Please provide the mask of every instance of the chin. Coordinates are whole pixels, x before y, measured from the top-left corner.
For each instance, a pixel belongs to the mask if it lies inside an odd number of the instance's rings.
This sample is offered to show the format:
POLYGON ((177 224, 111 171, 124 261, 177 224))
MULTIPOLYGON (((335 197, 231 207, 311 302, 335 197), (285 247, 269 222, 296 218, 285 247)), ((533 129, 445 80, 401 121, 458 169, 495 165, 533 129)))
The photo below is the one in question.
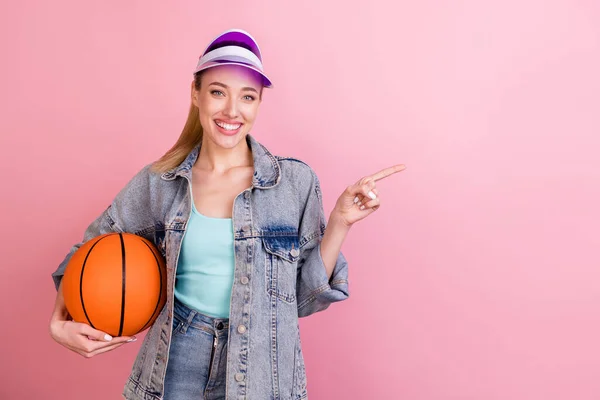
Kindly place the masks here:
POLYGON ((228 136, 224 135, 219 132, 214 132, 211 136, 213 142, 219 146, 225 148, 230 149, 235 147, 241 142, 245 140, 246 136, 246 132, 241 132, 237 134, 232 136, 228 136))

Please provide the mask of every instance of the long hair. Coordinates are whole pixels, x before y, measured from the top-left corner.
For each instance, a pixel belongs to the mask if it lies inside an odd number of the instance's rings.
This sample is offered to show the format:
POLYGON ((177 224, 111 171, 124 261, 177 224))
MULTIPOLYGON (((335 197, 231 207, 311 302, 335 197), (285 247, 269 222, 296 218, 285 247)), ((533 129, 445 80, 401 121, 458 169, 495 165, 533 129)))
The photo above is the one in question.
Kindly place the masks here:
MULTIPOLYGON (((180 165, 186 158, 191 151, 202 141, 203 131, 199 118, 198 108, 190 101, 190 106, 187 119, 183 129, 178 139, 171 149, 170 149, 159 159, 152 163, 151 170, 158 173, 164 173, 180 165)), ((200 72, 194 75, 194 86, 195 90, 200 90, 202 73, 200 72)))

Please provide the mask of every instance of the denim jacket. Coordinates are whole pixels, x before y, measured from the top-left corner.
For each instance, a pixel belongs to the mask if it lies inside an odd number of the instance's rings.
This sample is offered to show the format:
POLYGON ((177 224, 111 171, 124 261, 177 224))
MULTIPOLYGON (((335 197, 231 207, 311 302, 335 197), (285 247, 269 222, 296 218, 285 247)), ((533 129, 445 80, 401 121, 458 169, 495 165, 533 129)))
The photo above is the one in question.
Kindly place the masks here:
MULTIPOLYGON (((313 170, 305 163, 295 158, 274 156, 249 133, 245 138, 253 155, 254 171, 251 187, 238 194, 234 201, 232 219, 234 233, 235 267, 230 306, 226 382, 226 400, 282 400, 307 398, 307 385, 298 319, 326 309, 331 303, 348 299, 348 264, 342 252, 338 256, 332 276, 329 280, 319 250, 326 226, 319 181, 313 170)), ((70 256, 85 242, 106 232, 127 232, 136 234, 153 241, 167 261, 167 302, 146 335, 123 391, 125 399, 159 400, 163 398, 165 377, 172 331, 175 275, 181 244, 191 212, 191 169, 199 154, 199 144, 179 166, 163 174, 154 173, 146 166, 129 181, 103 213, 87 227, 82 242, 75 244, 52 276, 57 290, 70 256)))

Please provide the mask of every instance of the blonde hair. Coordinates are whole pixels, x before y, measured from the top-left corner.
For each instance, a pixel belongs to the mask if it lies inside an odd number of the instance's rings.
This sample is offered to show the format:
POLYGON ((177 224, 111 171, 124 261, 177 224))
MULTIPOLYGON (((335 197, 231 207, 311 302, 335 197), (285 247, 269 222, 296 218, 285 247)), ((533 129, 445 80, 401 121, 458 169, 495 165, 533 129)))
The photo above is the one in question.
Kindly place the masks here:
MULTIPOLYGON (((181 164, 192 150, 202 141, 203 131, 199 118, 199 112, 197 107, 191 102, 186 122, 182 131, 178 139, 171 149, 170 149, 159 159, 152 163, 151 170, 158 173, 163 173, 175 168, 181 164)), ((201 73, 194 74, 194 89, 199 91, 201 83, 201 73)))

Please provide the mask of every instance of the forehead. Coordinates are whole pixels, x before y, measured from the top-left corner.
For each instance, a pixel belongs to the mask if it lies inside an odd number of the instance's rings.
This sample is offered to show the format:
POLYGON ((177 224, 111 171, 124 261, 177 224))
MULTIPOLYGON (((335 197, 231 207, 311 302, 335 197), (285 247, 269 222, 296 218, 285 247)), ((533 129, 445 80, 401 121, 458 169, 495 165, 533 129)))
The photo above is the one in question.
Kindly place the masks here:
POLYGON ((231 87, 245 87, 247 86, 256 88, 258 91, 262 86, 262 76, 257 72, 249 68, 237 65, 223 65, 210 68, 203 72, 202 79, 204 83, 209 84, 216 81, 231 87))

